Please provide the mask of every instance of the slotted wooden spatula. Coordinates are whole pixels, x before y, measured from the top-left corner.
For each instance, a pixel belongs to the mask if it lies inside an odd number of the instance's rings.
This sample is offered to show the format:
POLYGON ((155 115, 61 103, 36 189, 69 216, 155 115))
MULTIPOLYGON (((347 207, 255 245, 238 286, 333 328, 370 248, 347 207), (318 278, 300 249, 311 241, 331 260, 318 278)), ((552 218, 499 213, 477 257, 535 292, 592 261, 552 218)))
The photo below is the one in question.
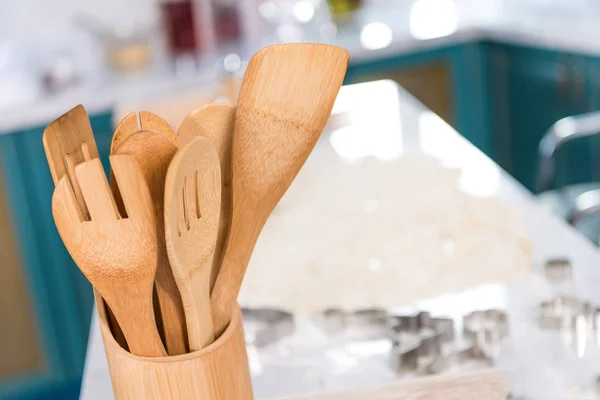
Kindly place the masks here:
POLYGON ((211 304, 216 338, 224 331, 229 322, 250 257, 258 237, 268 217, 302 166, 318 139, 330 115, 335 99, 344 79, 349 57, 348 52, 342 48, 319 44, 287 44, 268 47, 255 54, 249 64, 244 77, 237 106, 232 158, 233 199, 232 220, 223 262, 211 295, 211 304))
POLYGON ((223 103, 213 103, 201 106, 191 112, 184 120, 178 130, 178 140, 181 148, 199 136, 205 137, 216 147, 219 157, 221 169, 221 210, 219 224, 219 229, 211 273, 211 289, 213 287, 220 268, 231 221, 231 173, 231 156, 236 107, 223 103))
POLYGON ((218 230, 221 194, 221 182, 219 161, 216 149, 206 138, 198 137, 177 152, 168 169, 165 184, 165 208, 164 212, 166 245, 171 266, 183 303, 186 319, 190 350, 197 351, 209 345, 214 340, 209 298, 210 273, 218 230))

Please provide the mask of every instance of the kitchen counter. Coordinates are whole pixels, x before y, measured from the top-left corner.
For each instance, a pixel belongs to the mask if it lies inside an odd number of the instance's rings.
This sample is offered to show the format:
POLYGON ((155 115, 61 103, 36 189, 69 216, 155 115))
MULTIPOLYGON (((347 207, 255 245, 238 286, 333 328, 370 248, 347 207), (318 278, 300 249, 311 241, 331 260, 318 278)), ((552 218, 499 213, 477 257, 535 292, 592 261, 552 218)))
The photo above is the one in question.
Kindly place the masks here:
MULTIPOLYGON (((354 19, 341 26, 334 44, 347 48, 351 52, 352 62, 378 59, 475 40, 491 40, 596 55, 600 55, 600 45, 596 39, 600 34, 600 29, 595 18, 600 10, 595 2, 583 0, 572 1, 556 0, 551 1, 529 0, 525 1, 507 0, 407 0, 401 1, 387 0, 371 3, 358 13, 354 19)), ((0 110, 0 134, 12 133, 37 125, 46 124, 76 104, 83 103, 91 114, 108 109, 124 98, 136 99, 198 88, 216 77, 212 68, 205 68, 195 76, 180 77, 168 72, 157 72, 137 77, 119 77, 110 75, 101 82, 57 95, 47 95, 32 102, 18 107, 0 110)), ((249 49, 241 49, 240 54, 247 54, 249 49)))
MULTIPOLYGON (((331 123, 296 180, 263 231, 248 271, 249 276, 259 271, 257 264, 271 263, 273 274, 260 276, 264 281, 271 277, 273 285, 283 284, 287 276, 285 268, 298 259, 316 260, 319 254, 328 254, 328 261, 340 258, 362 260, 367 251, 375 255, 385 252, 385 244, 407 226, 399 221, 395 230, 370 225, 368 233, 356 228, 373 221, 398 220, 398 210, 385 201, 402 194, 403 187, 393 184, 405 172, 398 163, 415 156, 425 156, 457 173, 460 190, 476 199, 499 198, 514 209, 530 242, 526 247, 532 250, 524 269, 517 271, 510 265, 501 267, 491 259, 480 263, 478 283, 466 274, 447 275, 445 280, 462 281, 460 288, 444 288, 436 277, 419 282, 399 281, 395 284, 400 292, 412 285, 423 285, 440 288, 440 293, 430 293, 410 304, 406 298, 397 304, 401 310, 428 310, 434 315, 450 316, 457 322, 467 313, 477 309, 498 308, 509 312, 510 336, 503 344, 494 365, 507 370, 510 391, 536 398, 595 398, 592 391, 600 366, 597 361, 600 348, 591 343, 576 352, 556 333, 541 330, 537 321, 539 303, 558 293, 570 294, 600 305, 600 294, 595 283, 600 281, 600 254, 592 245, 568 226, 539 207, 531 194, 439 118, 390 80, 343 87, 340 93, 331 123), (573 277, 568 283, 557 287, 546 281, 541 273, 544 261, 555 256, 568 257, 573 265, 573 277), (275 251, 277 235, 286 238, 292 245, 285 251, 275 251), (329 183, 317 194, 309 184, 320 177, 329 183), (289 215, 303 215, 304 228, 296 222, 280 224, 289 215), (327 198, 331 214, 323 213, 321 198, 327 198), (341 131, 335 124, 343 119, 350 122, 341 131), (496 273, 503 268, 511 274, 496 273), (364 211, 352 210, 356 205, 364 211)), ((321 340, 308 316, 297 317, 295 334, 289 339, 285 361, 270 363, 253 346, 248 349, 255 393, 258 398, 319 393, 393 381, 398 377, 389 366, 389 348, 371 358, 361 359, 349 350, 325 351, 313 348, 311 353, 297 344, 313 345, 321 340)), ((94 315, 90 335, 81 399, 86 400, 112 399, 112 391, 99 329, 94 315)), ((318 296, 318 287, 334 287, 339 281, 317 282, 305 288, 304 297, 318 296)), ((246 290, 246 283, 239 301, 243 304, 260 305, 259 294, 246 290)), ((434 196, 429 197, 431 204, 448 202, 448 198, 434 196)), ((372 287, 362 282, 359 298, 372 287)), ((511 232, 511 237, 518 237, 521 233, 520 227, 511 232)), ((420 188, 435 187, 436 183, 426 182, 420 188)), ((513 257, 507 263, 524 261, 513 257)), ((314 267, 312 260, 305 269, 314 267)), ((373 267, 371 260, 364 267, 373 267)))

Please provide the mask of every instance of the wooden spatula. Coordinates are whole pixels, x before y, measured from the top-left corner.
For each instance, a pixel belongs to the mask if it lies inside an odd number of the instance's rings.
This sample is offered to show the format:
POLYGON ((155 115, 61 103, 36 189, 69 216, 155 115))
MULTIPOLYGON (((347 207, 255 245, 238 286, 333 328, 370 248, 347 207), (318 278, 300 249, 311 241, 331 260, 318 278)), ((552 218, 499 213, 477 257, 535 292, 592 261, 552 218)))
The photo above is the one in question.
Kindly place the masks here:
POLYGON ((64 177, 57 184, 52 200, 52 211, 57 228, 64 243, 77 265, 114 312, 132 353, 143 356, 167 356, 156 326, 152 302, 152 294, 158 258, 158 250, 154 211, 151 197, 143 175, 132 156, 119 155, 109 157, 128 215, 120 217, 113 199, 100 160, 96 158, 78 165, 75 169, 77 179, 90 216, 89 222, 85 220, 68 180, 64 177))
MULTIPOLYGON (((171 270, 165 246, 164 223, 164 187, 166 174, 170 163, 178 148, 171 138, 156 132, 146 131, 138 131, 128 136, 116 149, 116 154, 126 154, 134 156, 143 174, 153 200, 156 223, 158 243, 158 263, 156 275, 156 286, 158 301, 158 305, 162 322, 166 348, 169 355, 183 354, 187 352, 187 341, 185 320, 181 298, 171 270)), ((112 180, 113 193, 117 192, 118 187, 112 180)))
POLYGON ((211 271, 211 290, 213 286, 219 271, 223 256, 231 219, 231 155, 235 117, 235 106, 223 103, 214 103, 201 106, 191 112, 184 120, 178 130, 178 139, 180 146, 184 146, 199 136, 207 138, 216 148, 219 156, 221 171, 221 210, 219 224, 219 230, 213 263, 211 271))
POLYGON ((165 184, 165 233, 167 250, 172 270, 183 301, 187 327, 190 350, 197 351, 209 345, 214 339, 209 299, 210 271, 213 259, 219 224, 221 189, 220 167, 216 149, 206 138, 198 137, 177 152, 168 169, 165 184))
POLYGON ((260 51, 251 59, 244 77, 237 107, 232 157, 233 181, 233 201, 232 220, 223 262, 211 295, 211 303, 215 336, 219 336, 227 326, 252 252, 259 234, 271 212, 291 183, 316 143, 330 115, 335 99, 344 79, 349 57, 346 50, 333 46, 317 44, 286 44, 268 47, 260 51))

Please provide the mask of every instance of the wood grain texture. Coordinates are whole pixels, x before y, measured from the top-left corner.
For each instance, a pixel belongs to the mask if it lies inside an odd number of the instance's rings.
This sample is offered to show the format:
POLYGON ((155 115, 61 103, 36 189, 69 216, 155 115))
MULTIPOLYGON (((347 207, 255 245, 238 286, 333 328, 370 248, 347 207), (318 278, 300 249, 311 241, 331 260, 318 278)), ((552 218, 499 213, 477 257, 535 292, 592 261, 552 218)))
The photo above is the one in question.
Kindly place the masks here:
POLYGON ((88 158, 99 158, 98 152, 91 126, 86 110, 82 105, 78 105, 49 124, 42 135, 42 140, 53 181, 55 185, 66 175, 71 183, 78 203, 85 219, 89 219, 89 215, 79 187, 75 181, 74 174, 74 167, 88 158), (86 153, 83 152, 83 145, 85 145, 86 153))
POLYGON ((505 372, 500 370, 483 370, 476 372, 454 375, 401 380, 397 382, 379 386, 359 388, 353 390, 327 394, 302 396, 286 398, 285 400, 505 400, 508 393, 505 372))
MULTIPOLYGON (((143 174, 151 195, 154 206, 158 245, 158 263, 155 281, 158 299, 158 305, 162 322, 166 348, 169 355, 183 354, 187 352, 187 336, 182 301, 172 273, 165 246, 164 215, 164 189, 166 174, 171 161, 178 149, 172 139, 159 133, 148 131, 138 131, 129 136, 116 150, 116 154, 126 154, 134 156, 143 174)), ((113 193, 119 190, 112 180, 113 193)))
POLYGON ((82 150, 82 144, 86 143, 90 158, 95 158, 99 157, 90 122, 86 110, 82 105, 78 105, 48 125, 43 134, 42 139, 51 174, 55 185, 67 172, 64 156, 68 154, 72 155, 76 164, 84 160, 84 156, 82 150))
POLYGON ((79 164, 76 168, 76 176, 90 215, 90 221, 85 221, 67 179, 61 179, 57 185, 52 200, 52 211, 58 231, 70 254, 84 274, 109 305, 122 329, 130 349, 135 354, 154 356, 167 355, 156 327, 152 305, 152 293, 158 258, 156 227, 152 199, 142 173, 132 156, 124 155, 110 156, 111 164, 129 217, 120 219, 99 158, 79 164))
POLYGON ((211 295, 211 302, 215 335, 221 334, 229 322, 230 313, 235 302, 253 249, 266 220, 301 168, 317 141, 328 119, 336 97, 344 79, 349 57, 346 50, 334 46, 315 44, 287 44, 268 47, 256 53, 250 62, 243 80, 237 107, 232 156, 233 196, 232 220, 223 261, 211 295))
POLYGON ((157 115, 150 112, 143 111, 138 113, 140 114, 131 113, 124 117, 122 121, 117 125, 111 141, 110 154, 115 154, 120 145, 130 136, 136 132, 141 130, 157 132, 172 140, 173 143, 177 143, 177 135, 171 126, 163 119, 157 115))
POLYGON ((211 273, 210 286, 212 290, 221 265, 231 221, 231 156, 236 107, 226 103, 214 103, 198 107, 185 118, 178 130, 178 138, 180 146, 184 146, 199 136, 205 137, 216 147, 220 162, 221 172, 221 210, 219 222, 219 229, 211 273))
POLYGON ((168 169, 165 184, 165 207, 164 211, 166 246, 171 266, 183 303, 186 319, 190 351, 200 350, 210 344, 214 339, 210 306, 210 275, 218 231, 221 194, 221 176, 218 155, 214 146, 206 138, 198 137, 177 152, 168 169))
POLYGON ((116 400, 136 400, 140 399, 155 400, 180 400, 187 399, 210 400, 252 400, 253 396, 244 335, 241 312, 238 306, 233 314, 232 321, 225 333, 209 346, 200 351, 172 357, 156 358, 134 356, 120 348, 112 337, 107 325, 103 304, 98 302, 98 316, 114 392, 116 400))

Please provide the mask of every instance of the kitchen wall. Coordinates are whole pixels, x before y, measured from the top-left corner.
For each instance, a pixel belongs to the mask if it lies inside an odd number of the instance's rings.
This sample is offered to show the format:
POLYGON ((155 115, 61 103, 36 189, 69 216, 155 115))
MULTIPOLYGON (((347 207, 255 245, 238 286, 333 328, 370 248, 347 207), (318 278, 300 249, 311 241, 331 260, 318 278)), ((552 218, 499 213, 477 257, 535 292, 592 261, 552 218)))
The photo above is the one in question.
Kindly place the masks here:
POLYGON ((157 17, 157 0, 20 0, 16 2, 1 0, 0 5, 0 44, 10 38, 21 38, 41 46, 46 47, 68 39, 70 35, 81 30, 74 27, 72 21, 77 14, 84 13, 106 22, 113 22, 118 25, 145 23, 156 21, 157 17))

